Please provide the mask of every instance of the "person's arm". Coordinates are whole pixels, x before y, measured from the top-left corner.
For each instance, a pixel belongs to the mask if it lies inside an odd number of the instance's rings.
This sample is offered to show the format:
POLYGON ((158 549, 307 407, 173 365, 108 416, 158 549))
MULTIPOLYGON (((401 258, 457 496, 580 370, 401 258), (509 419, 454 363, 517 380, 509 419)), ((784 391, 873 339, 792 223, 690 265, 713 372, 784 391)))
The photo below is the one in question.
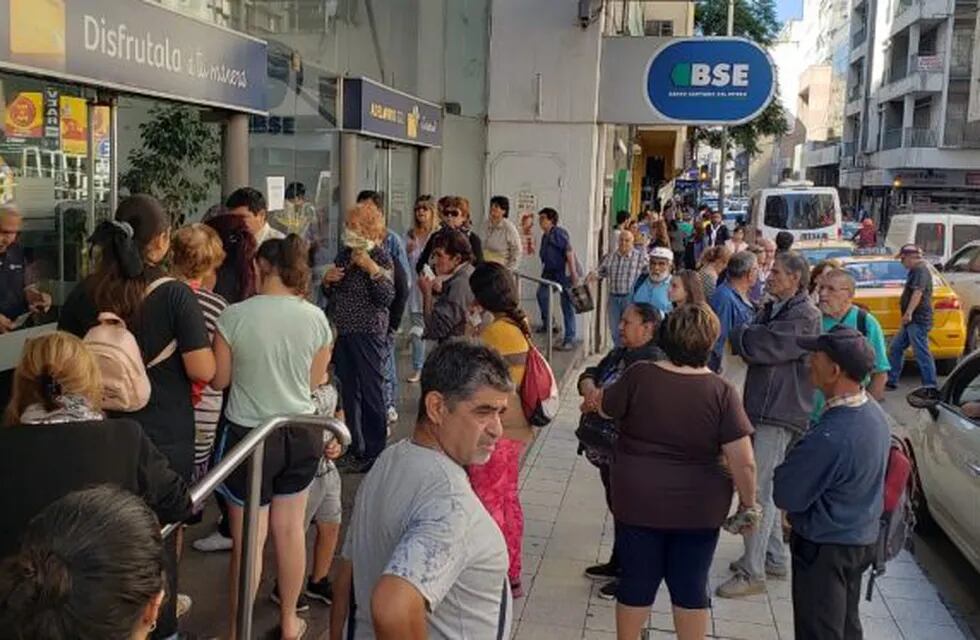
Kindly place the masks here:
POLYGON ((736 440, 722 445, 722 450, 727 466, 731 472, 734 483, 739 496, 740 506, 745 507, 751 507, 755 505, 756 499, 756 467, 753 448, 750 437, 744 436, 736 440))
POLYGON ((184 368, 188 377, 195 382, 209 383, 215 375, 216 364, 203 313, 195 295, 185 283, 174 282, 166 285, 170 312, 170 320, 178 351, 181 355, 184 368))
POLYGON ((872 374, 870 382, 868 386, 868 392, 875 400, 880 401, 884 400, 885 394, 885 387, 887 379, 887 371, 883 372, 876 372, 872 374))
POLYGON ((425 297, 424 306, 424 337, 428 339, 440 340, 454 336, 458 327, 466 320, 468 306, 463 299, 461 288, 469 286, 467 282, 455 282, 450 290, 444 290, 437 303, 433 303, 431 295, 425 297))
POLYGON ((823 433, 812 430, 789 451, 785 460, 775 471, 773 495, 776 506, 790 513, 800 513, 806 511, 825 491, 832 481, 842 453, 834 449, 830 440, 823 433))
POLYGON ((631 401, 635 396, 639 384, 636 380, 638 368, 634 364, 626 370, 614 383, 600 390, 597 401, 599 406, 598 413, 607 419, 622 420, 630 411, 631 401))
POLYGON ((393 260, 386 254, 380 257, 380 262, 373 259, 369 254, 362 252, 354 252, 352 260, 357 267, 365 271, 369 277, 368 293, 372 300, 377 306, 390 310, 396 294, 394 279, 395 268, 393 260))
POLYGON ((170 466, 168 461, 140 429, 139 437, 140 441, 138 454, 137 479, 140 497, 155 513, 161 524, 180 522, 191 516, 193 510, 189 490, 185 482, 170 466))
POLYGON ((426 600, 412 583, 398 576, 383 575, 376 584, 371 596, 371 615, 375 637, 379 640, 425 640, 428 636, 428 628, 426 616, 426 600))
POLYGON ((913 290, 912 294, 911 294, 907 308, 902 318, 903 324, 907 324, 911 323, 913 315, 923 298, 923 289, 918 288, 913 290))
POLYGON ((216 365, 215 374, 209 385, 217 391, 221 391, 227 388, 230 384, 232 372, 232 355, 230 347, 220 328, 215 333, 213 346, 216 365))
POLYGON ((506 225, 507 251, 506 265, 512 271, 517 269, 519 265, 521 253, 521 240, 520 235, 516 227, 508 221, 506 225))
POLYGON ((433 241, 438 232, 438 231, 430 234, 422 251, 416 263, 415 267, 417 274, 421 274, 424 266, 429 263, 433 245, 433 241))
POLYGON ((310 389, 312 391, 318 388, 326 376, 327 369, 330 361, 332 350, 329 344, 320 349, 314 356, 311 367, 310 389))
POLYGON ((329 640, 344 640, 344 628, 348 618, 350 606, 350 596, 352 584, 352 565, 350 560, 341 555, 336 558, 335 563, 337 567, 333 584, 331 608, 329 622, 329 640))
POLYGON ((812 319, 808 316, 776 321, 772 326, 760 323, 753 323, 732 328, 729 339, 734 354, 739 355, 750 365, 776 365, 796 361, 806 356, 807 352, 797 345, 797 336, 819 335, 820 318, 816 314, 812 319))

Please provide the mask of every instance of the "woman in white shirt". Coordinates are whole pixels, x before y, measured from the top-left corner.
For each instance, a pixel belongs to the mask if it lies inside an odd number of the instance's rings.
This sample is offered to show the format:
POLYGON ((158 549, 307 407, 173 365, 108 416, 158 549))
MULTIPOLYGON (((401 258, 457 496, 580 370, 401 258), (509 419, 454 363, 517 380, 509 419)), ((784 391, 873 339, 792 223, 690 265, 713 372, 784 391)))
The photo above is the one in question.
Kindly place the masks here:
POLYGON ((734 230, 730 239, 726 241, 724 246, 727 248, 732 255, 741 251, 748 250, 748 244, 745 240, 745 226, 739 225, 734 230))

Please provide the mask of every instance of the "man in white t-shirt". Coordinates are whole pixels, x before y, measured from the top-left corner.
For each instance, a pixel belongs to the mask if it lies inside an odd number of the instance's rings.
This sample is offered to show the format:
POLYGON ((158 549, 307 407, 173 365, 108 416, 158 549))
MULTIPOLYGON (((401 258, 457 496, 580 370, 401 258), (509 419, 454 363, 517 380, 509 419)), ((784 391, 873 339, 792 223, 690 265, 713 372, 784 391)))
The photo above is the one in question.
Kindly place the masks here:
POLYGON ((497 352, 477 342, 457 338, 440 345, 427 359, 421 375, 422 392, 416 427, 412 437, 390 447, 381 454, 360 486, 340 562, 331 615, 331 640, 431 638, 439 640, 496 640, 510 637, 511 597, 507 578, 508 556, 503 535, 471 488, 465 466, 486 463, 503 431, 500 419, 513 388, 507 364, 497 352))
POLYGON ((257 247, 267 240, 284 238, 285 234, 269 225, 266 200, 261 192, 251 187, 243 187, 230 194, 226 200, 225 207, 228 213, 243 217, 249 230, 255 238, 257 247))

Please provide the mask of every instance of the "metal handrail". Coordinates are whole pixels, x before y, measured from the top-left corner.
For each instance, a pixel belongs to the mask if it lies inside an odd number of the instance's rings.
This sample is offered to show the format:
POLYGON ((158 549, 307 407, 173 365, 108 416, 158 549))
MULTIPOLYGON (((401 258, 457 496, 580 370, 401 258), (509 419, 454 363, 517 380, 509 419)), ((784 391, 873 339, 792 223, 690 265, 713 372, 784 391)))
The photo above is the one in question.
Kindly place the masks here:
POLYGON ((562 284, 554 281, 513 270, 512 272, 518 280, 518 297, 520 300, 520 279, 524 279, 545 286, 549 288, 549 301, 547 314, 547 318, 541 320, 545 321, 546 328, 547 343, 546 350, 546 356, 549 362, 552 360, 554 340, 552 326, 554 316, 555 298, 556 293, 560 296, 564 288, 562 284))
MULTIPOLYGON (((243 519, 243 542, 239 568, 238 603, 236 630, 236 639, 251 640, 254 600, 251 596, 251 576, 254 569, 257 550, 260 497, 265 440, 275 431, 284 426, 318 428, 328 432, 346 448, 351 442, 350 432, 343 422, 333 417, 309 415, 276 416, 254 428, 213 467, 190 491, 191 502, 196 508, 219 487, 222 482, 244 462, 248 461, 248 483, 243 519)), ((162 529, 163 537, 170 535, 179 525, 171 524, 162 529)))

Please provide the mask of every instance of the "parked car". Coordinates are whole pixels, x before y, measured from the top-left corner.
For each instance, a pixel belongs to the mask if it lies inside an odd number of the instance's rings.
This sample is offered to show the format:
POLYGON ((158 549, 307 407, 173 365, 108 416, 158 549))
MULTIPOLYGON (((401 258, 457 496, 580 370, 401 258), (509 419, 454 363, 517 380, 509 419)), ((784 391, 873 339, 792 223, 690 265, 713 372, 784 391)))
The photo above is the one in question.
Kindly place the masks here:
POLYGON ((966 353, 971 353, 980 347, 980 241, 973 241, 962 247, 942 266, 943 276, 959 297, 967 325, 967 335, 965 349, 966 353))
MULTIPOLYGON (((896 257, 883 255, 856 255, 841 260, 843 266, 854 276, 856 283, 855 303, 873 314, 881 325, 886 338, 890 340, 898 331, 901 325, 900 297, 908 272, 896 257)), ((929 267, 933 277, 933 327, 929 334, 930 350, 936 360, 937 368, 944 375, 951 371, 964 350, 966 335, 965 319, 959 298, 943 277, 934 267, 929 267)), ((906 354, 906 360, 914 359, 910 348, 906 354)))
POLYGON ((911 406, 920 409, 918 421, 904 427, 900 435, 909 446, 913 458, 912 498, 916 511, 918 526, 927 527, 934 522, 939 525, 977 571, 980 571, 980 353, 974 353, 963 361, 953 372, 940 389, 920 388, 909 394, 907 400, 911 406))
POLYGON ((961 214, 937 213, 905 213, 892 216, 888 228, 885 244, 899 249, 902 245, 911 243, 920 247, 928 260, 934 264, 944 264, 956 252, 969 243, 980 239, 980 216, 961 214))
POLYGON ((842 258, 854 255, 855 251, 855 247, 854 243, 848 240, 807 240, 794 243, 792 249, 803 255, 811 267, 823 260, 834 258, 842 258))

